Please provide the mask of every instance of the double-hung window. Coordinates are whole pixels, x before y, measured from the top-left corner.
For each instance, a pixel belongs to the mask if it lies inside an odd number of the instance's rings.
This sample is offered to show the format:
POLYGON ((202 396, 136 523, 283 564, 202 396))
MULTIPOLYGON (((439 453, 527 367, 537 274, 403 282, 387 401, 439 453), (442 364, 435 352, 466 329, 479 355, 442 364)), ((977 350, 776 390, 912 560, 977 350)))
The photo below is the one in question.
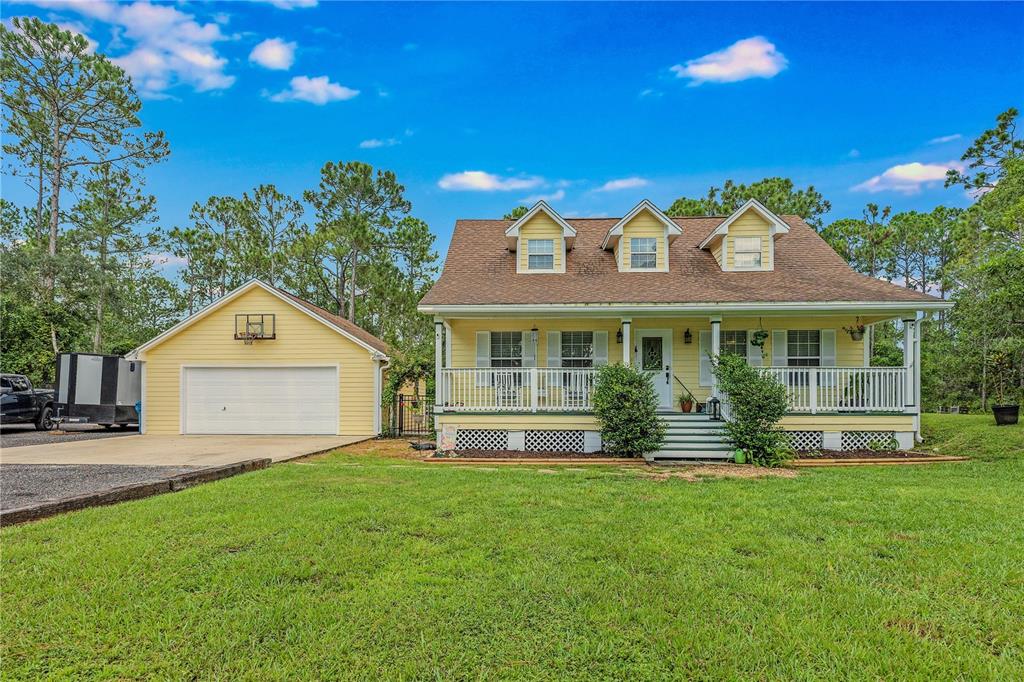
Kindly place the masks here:
POLYGON ((817 330, 788 330, 787 335, 787 345, 788 365, 794 367, 816 367, 821 365, 821 332, 817 330))
POLYGON ((655 238, 637 238, 635 237, 630 239, 630 269, 655 269, 657 266, 657 244, 658 240, 655 238))
POLYGON ((733 261, 735 269, 761 269, 762 265, 762 250, 761 237, 736 237, 734 240, 734 252, 733 261))
POLYGON ((561 366, 569 368, 593 368, 594 354, 593 331, 562 331, 561 336, 561 366))
POLYGON ((528 270, 554 270, 554 240, 550 239, 529 239, 527 242, 528 266, 528 270))
POLYGON ((729 354, 734 354, 746 359, 747 357, 747 331, 743 330, 736 331, 728 330, 720 333, 720 352, 722 355, 729 354))
POLYGON ((522 331, 497 331, 490 333, 490 366, 494 368, 522 368, 522 331))

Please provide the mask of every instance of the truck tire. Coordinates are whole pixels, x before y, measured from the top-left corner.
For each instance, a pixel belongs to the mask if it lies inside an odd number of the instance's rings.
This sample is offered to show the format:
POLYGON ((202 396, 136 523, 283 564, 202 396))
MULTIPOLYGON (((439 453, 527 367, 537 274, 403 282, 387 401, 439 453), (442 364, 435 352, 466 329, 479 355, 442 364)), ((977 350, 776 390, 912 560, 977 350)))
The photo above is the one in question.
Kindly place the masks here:
POLYGON ((55 427, 55 423, 52 418, 52 406, 48 405, 43 407, 38 418, 34 424, 36 430, 47 431, 53 430, 55 427))

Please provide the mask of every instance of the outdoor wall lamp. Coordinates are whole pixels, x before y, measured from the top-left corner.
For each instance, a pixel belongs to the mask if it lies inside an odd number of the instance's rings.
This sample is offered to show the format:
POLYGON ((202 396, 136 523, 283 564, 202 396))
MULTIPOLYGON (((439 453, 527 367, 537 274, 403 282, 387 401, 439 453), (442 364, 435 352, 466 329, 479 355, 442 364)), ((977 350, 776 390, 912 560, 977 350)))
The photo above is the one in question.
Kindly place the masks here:
POLYGON ((683 336, 684 340, 684 344, 691 344, 692 342, 692 338, 693 338, 689 328, 688 327, 685 331, 683 336))
POLYGON ((538 328, 535 326, 530 329, 531 335, 531 341, 534 346, 536 345, 538 338, 538 328))
POLYGON ((616 333, 616 343, 620 345, 623 343, 623 332, 621 328, 620 327, 616 333))

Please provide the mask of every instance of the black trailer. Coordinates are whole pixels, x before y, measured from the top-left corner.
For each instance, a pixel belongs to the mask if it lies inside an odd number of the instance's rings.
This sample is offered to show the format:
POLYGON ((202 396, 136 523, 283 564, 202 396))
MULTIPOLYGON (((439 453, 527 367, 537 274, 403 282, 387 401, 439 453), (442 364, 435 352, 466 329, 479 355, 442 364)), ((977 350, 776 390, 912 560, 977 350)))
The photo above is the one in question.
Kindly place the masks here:
POLYGON ((121 356, 80 353, 63 353, 57 357, 57 391, 55 405, 56 418, 65 422, 89 422, 107 426, 139 424, 137 405, 141 399, 141 363, 126 360, 121 356))

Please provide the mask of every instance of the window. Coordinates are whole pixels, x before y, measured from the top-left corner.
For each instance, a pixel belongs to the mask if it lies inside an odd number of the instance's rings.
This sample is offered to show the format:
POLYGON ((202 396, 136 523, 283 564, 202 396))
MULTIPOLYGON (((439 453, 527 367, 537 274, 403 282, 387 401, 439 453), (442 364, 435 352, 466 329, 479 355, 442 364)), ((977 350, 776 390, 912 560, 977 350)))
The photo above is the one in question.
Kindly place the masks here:
POLYGON ((531 239, 527 241, 528 263, 528 270, 554 270, 554 240, 548 239, 531 239))
POLYGON ((593 332, 587 331, 562 331, 561 336, 561 363, 563 367, 574 368, 593 368, 594 347, 593 342, 593 332))
POLYGON ((820 351, 821 347, 819 330, 790 330, 787 334, 787 345, 788 365, 796 367, 820 366, 821 358, 820 351))
POLYGON ((734 241, 734 267, 737 269, 760 269, 762 265, 761 258, 761 237, 736 237, 734 241))
POLYGON ((722 331, 720 337, 720 352, 722 355, 729 354, 734 354, 744 358, 747 358, 747 333, 744 329, 740 331, 722 331))
POLYGON ((514 331, 490 332, 490 363, 491 367, 517 368, 522 367, 522 332, 514 331))
POLYGON ((630 265, 631 269, 653 269, 657 267, 657 238, 631 238, 630 243, 630 265))

